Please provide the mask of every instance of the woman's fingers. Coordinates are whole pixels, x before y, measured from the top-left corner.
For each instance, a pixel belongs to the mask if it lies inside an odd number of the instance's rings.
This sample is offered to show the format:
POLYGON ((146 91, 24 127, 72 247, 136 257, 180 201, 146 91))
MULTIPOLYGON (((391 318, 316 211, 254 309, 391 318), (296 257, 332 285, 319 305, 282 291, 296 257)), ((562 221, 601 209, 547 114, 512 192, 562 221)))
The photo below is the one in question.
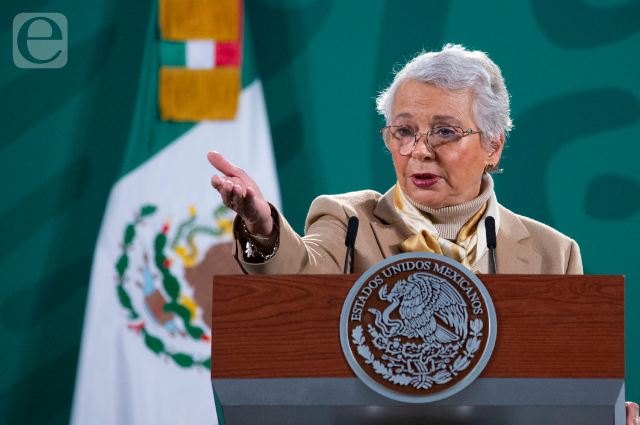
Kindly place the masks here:
POLYGON ((233 185, 232 190, 231 199, 235 210, 239 213, 244 217, 246 215, 245 206, 245 192, 241 186, 237 185, 233 185))
POLYGON ((639 407, 637 403, 631 402, 625 402, 626 410, 626 425, 640 425, 639 412, 639 407))
POLYGON ((235 179, 242 181, 245 187, 252 186, 259 197, 262 197, 260 190, 256 183, 241 168, 234 165, 218 152, 213 151, 207 154, 208 161, 228 178, 235 179))
MULTIPOLYGON (((223 201, 223 204, 232 209, 245 218, 255 209, 251 203, 256 201, 255 196, 252 196, 249 203, 247 203, 247 189, 242 181, 238 179, 229 179, 218 176, 212 176, 212 185, 220 194, 223 201)), ((252 190, 250 190, 252 194, 256 193, 252 190)))
POLYGON ((232 164, 223 156, 219 153, 214 151, 207 154, 207 158, 211 164, 218 170, 228 177, 233 177, 237 176, 238 172, 237 173, 238 167, 232 164))
POLYGON ((211 180, 211 183, 213 187, 217 190, 220 190, 224 181, 220 176, 216 175, 214 175, 211 180))
POLYGON ((256 196, 256 194, 253 188, 249 186, 246 190, 246 197, 249 199, 254 199, 256 196))
POLYGON ((253 181, 241 168, 234 165, 218 152, 213 151, 207 154, 207 158, 212 165, 218 170, 223 173, 227 177, 236 177, 244 181, 251 181, 253 184, 253 181))
POLYGON ((232 178, 222 177, 217 175, 213 175, 211 179, 211 183, 214 188, 219 191, 224 188, 226 191, 231 191, 234 185, 239 185, 244 191, 246 186, 244 182, 237 178, 232 178))
POLYGON ((230 208, 235 209, 233 205, 232 195, 233 185, 229 180, 224 180, 220 185, 218 190, 221 196, 224 205, 230 208))

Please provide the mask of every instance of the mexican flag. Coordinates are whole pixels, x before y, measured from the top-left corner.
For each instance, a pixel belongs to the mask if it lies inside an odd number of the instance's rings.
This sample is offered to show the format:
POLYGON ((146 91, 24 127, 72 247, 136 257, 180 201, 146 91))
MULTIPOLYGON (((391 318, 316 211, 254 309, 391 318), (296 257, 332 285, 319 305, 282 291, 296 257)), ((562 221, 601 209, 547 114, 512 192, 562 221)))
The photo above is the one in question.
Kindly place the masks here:
POLYGON ((213 274, 241 273, 231 254, 231 227, 233 212, 223 206, 220 198, 209 182, 214 172, 205 155, 215 149, 258 181, 265 197, 278 206, 280 198, 275 165, 261 82, 242 69, 243 62, 250 64, 250 43, 243 39, 242 2, 237 0, 160 0, 150 17, 135 114, 122 176, 111 190, 94 254, 71 421, 75 425, 96 424, 208 424, 216 422, 216 410, 210 381, 211 359, 211 287, 213 274))

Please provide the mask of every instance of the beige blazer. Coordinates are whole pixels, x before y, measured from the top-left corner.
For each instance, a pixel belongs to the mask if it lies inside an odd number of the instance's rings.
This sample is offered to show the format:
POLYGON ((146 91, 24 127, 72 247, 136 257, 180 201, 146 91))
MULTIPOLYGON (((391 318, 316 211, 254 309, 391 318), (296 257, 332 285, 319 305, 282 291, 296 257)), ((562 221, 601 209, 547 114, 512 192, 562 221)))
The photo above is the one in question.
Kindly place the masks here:
MULTIPOLYGON (((324 195, 316 198, 312 204, 306 220, 305 237, 300 237, 278 211, 279 229, 279 247, 275 255, 265 263, 251 264, 243 260, 242 248, 236 237, 232 253, 245 273, 250 274, 338 274, 343 272, 346 251, 345 240, 348 220, 352 215, 359 218, 359 227, 352 259, 353 273, 362 273, 375 264, 400 252, 396 245, 413 235, 396 211, 393 203, 394 190, 393 186, 385 195, 369 190, 355 192, 332 196, 324 195)), ((497 270, 501 274, 582 274, 582 264, 579 248, 576 242, 546 225, 513 213, 500 205, 500 222, 495 253, 497 270)), ((233 229, 239 229, 237 220, 233 229)))

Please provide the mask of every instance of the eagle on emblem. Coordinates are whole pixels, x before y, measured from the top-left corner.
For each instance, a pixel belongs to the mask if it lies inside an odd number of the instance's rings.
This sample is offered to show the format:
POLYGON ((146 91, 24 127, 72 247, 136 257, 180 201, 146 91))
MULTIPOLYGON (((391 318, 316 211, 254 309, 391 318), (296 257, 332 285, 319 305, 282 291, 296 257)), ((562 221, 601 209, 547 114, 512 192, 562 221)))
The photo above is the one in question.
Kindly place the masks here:
POLYGON ((444 344, 465 339, 467 335, 468 314, 466 304, 458 292, 445 280, 427 273, 418 272, 411 275, 405 280, 399 280, 387 294, 387 284, 380 288, 378 295, 380 299, 392 303, 382 313, 374 308, 368 310, 376 316, 375 323, 386 338, 402 336, 409 338, 422 338, 425 343, 432 344, 436 343, 444 344), (400 319, 391 319, 391 314, 397 307, 400 319), (436 322, 436 318, 440 319, 443 323, 453 329, 453 332, 436 322))

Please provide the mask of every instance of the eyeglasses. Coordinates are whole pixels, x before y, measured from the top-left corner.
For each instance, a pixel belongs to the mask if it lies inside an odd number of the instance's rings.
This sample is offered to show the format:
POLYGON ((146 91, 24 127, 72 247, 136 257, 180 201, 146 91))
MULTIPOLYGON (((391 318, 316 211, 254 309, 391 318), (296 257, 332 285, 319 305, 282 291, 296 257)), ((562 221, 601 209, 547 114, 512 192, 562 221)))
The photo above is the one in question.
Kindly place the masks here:
POLYGON ((410 155, 421 136, 425 136, 427 144, 431 150, 435 152, 439 148, 446 145, 453 146, 463 138, 469 135, 482 133, 482 131, 475 131, 471 129, 465 131, 461 127, 449 126, 434 127, 426 133, 418 133, 405 126, 385 126, 380 131, 387 148, 391 149, 395 149, 402 155, 410 155))

